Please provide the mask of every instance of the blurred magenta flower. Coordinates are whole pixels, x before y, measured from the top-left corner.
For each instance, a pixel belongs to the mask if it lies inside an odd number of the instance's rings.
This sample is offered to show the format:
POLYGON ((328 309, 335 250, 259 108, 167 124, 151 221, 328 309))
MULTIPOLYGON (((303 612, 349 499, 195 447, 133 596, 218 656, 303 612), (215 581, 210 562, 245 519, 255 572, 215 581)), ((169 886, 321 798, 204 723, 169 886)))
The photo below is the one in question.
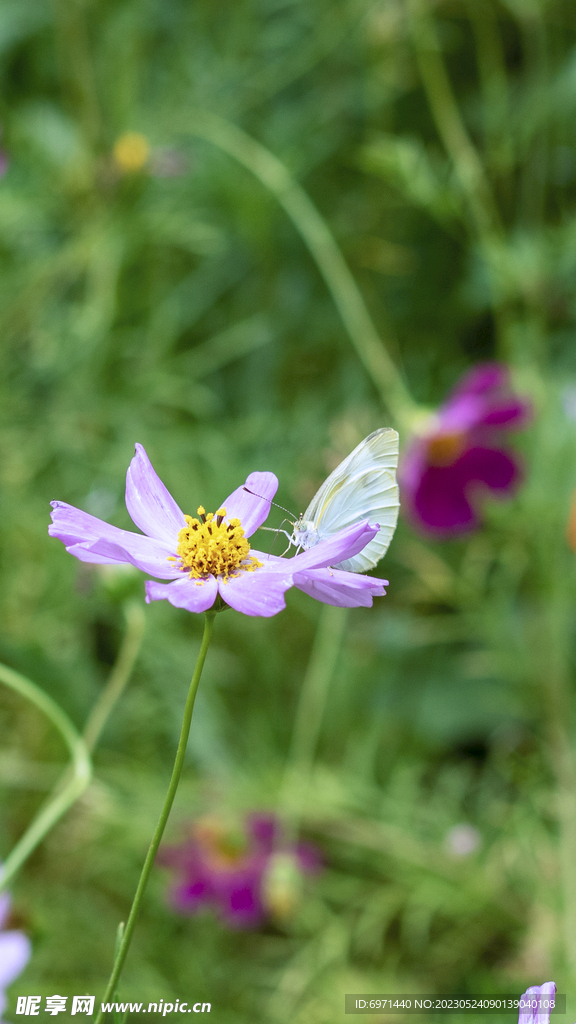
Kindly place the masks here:
POLYGON ((4 893, 0 895, 0 1021, 2 1017, 7 1004, 6 989, 23 971, 30 958, 31 952, 31 945, 29 939, 22 931, 6 929, 10 912, 11 900, 8 894, 4 893))
POLYGON ((196 518, 184 515, 153 469, 143 447, 139 443, 126 475, 126 505, 133 522, 144 534, 136 534, 115 527, 64 502, 52 501, 52 523, 48 533, 62 541, 70 553, 83 562, 118 565, 126 562, 158 578, 172 580, 168 584, 146 581, 146 601, 166 599, 174 606, 198 613, 211 609, 218 597, 227 605, 247 615, 270 617, 285 608, 285 593, 293 584, 323 602, 345 606, 371 605, 373 596, 383 596, 386 581, 329 568, 361 551, 379 530, 365 521, 349 527, 290 559, 272 556, 250 548, 248 539, 266 519, 278 485, 277 477, 271 472, 254 472, 227 499, 214 515, 199 507, 196 518))
POLYGON ((476 529, 480 523, 478 507, 480 497, 488 491, 497 496, 506 496, 512 493, 521 476, 519 459, 501 443, 503 432, 522 428, 529 420, 531 408, 529 402, 514 395, 511 391, 507 366, 496 363, 479 364, 465 375, 444 404, 431 418, 422 433, 413 438, 400 464, 399 478, 403 503, 411 520, 422 531, 439 536, 454 535, 476 529))
POLYGON ((174 870, 178 879, 170 894, 170 901, 176 910, 184 914, 193 914, 205 907, 212 908, 226 925, 232 928, 247 928, 259 926, 268 916, 288 916, 297 900, 298 881, 303 874, 319 872, 322 861, 319 851, 310 844, 299 844, 287 849, 281 846, 280 824, 272 814, 254 813, 247 816, 241 828, 237 831, 217 818, 208 817, 197 820, 190 828, 190 837, 179 845, 162 849, 159 855, 159 863, 174 870))
POLYGON ((550 1013, 556 992, 556 986, 554 982, 549 982, 539 986, 533 986, 527 989, 521 998, 518 1024, 549 1024, 550 1013))

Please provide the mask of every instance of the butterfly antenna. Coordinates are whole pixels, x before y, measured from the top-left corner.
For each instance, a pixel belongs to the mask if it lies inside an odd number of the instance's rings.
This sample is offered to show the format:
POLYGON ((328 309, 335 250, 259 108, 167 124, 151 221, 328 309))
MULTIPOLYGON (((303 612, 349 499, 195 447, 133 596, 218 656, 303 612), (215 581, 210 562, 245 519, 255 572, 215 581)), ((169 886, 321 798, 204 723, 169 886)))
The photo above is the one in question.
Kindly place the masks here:
MULTIPOLYGON (((243 489, 249 493, 261 499, 269 502, 270 504, 275 506, 288 513, 288 515, 293 515, 289 510, 277 503, 267 498, 252 491, 244 485, 243 489)), ((289 519, 290 525, 295 525, 293 524, 289 519)), ((268 528, 260 527, 263 529, 272 529, 268 528)))

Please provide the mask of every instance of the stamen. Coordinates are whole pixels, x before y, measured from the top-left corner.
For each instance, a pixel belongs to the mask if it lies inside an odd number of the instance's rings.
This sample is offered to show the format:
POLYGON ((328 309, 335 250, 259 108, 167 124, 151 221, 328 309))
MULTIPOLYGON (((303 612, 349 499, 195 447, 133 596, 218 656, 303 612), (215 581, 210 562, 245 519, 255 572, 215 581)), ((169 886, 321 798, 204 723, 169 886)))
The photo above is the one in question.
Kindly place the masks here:
POLYGON ((208 575, 216 576, 225 582, 245 571, 254 571, 263 564, 250 554, 250 545, 244 534, 240 520, 236 518, 225 522, 226 508, 219 508, 216 514, 206 512, 201 505, 197 511, 199 519, 185 515, 186 526, 181 529, 178 535, 177 558, 170 556, 169 560, 180 562, 179 568, 198 583, 202 583, 208 575))
POLYGON ((466 440, 466 433, 463 431, 454 431, 433 436, 428 442, 428 457, 431 464, 435 466, 448 466, 453 464, 460 456, 465 448, 466 440))

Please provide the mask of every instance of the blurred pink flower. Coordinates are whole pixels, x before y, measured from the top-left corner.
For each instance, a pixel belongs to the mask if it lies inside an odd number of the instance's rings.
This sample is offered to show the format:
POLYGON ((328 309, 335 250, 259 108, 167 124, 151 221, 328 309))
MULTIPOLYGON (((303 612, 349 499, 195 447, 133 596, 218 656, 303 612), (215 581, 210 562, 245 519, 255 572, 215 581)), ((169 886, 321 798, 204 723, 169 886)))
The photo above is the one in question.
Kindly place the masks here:
POLYGON ((287 849, 277 842, 280 824, 272 814, 254 813, 247 816, 238 832, 217 818, 209 817, 199 819, 191 825, 189 838, 178 845, 161 849, 158 859, 159 863, 174 870, 178 879, 170 894, 170 901, 176 910, 183 914, 194 914, 206 906, 215 910, 224 924, 235 929, 255 927, 277 911, 288 912, 292 909, 287 891, 285 870, 275 870, 278 865, 283 869, 289 860, 296 883, 302 874, 317 872, 321 866, 321 857, 318 850, 310 844, 299 844, 287 849))
POLYGON ((531 403, 511 393, 508 368, 495 362, 479 365, 465 375, 444 404, 431 418, 426 429, 412 440, 400 463, 399 478, 403 505, 414 525, 424 532, 438 536, 449 536, 471 531, 480 525, 479 505, 482 494, 490 492, 495 496, 509 496, 522 477, 518 457, 502 444, 503 432, 522 428, 530 418, 531 403))

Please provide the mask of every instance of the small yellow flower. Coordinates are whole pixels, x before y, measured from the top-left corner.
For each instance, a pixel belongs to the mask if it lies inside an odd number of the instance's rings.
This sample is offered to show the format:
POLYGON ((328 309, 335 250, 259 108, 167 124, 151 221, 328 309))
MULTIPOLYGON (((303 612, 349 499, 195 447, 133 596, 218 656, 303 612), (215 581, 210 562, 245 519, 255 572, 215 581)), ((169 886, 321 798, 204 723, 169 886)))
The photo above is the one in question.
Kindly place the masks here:
POLYGON ((136 132, 127 132, 120 135, 113 146, 113 158, 118 168, 125 174, 141 171, 148 161, 150 154, 150 144, 145 136, 136 132))

